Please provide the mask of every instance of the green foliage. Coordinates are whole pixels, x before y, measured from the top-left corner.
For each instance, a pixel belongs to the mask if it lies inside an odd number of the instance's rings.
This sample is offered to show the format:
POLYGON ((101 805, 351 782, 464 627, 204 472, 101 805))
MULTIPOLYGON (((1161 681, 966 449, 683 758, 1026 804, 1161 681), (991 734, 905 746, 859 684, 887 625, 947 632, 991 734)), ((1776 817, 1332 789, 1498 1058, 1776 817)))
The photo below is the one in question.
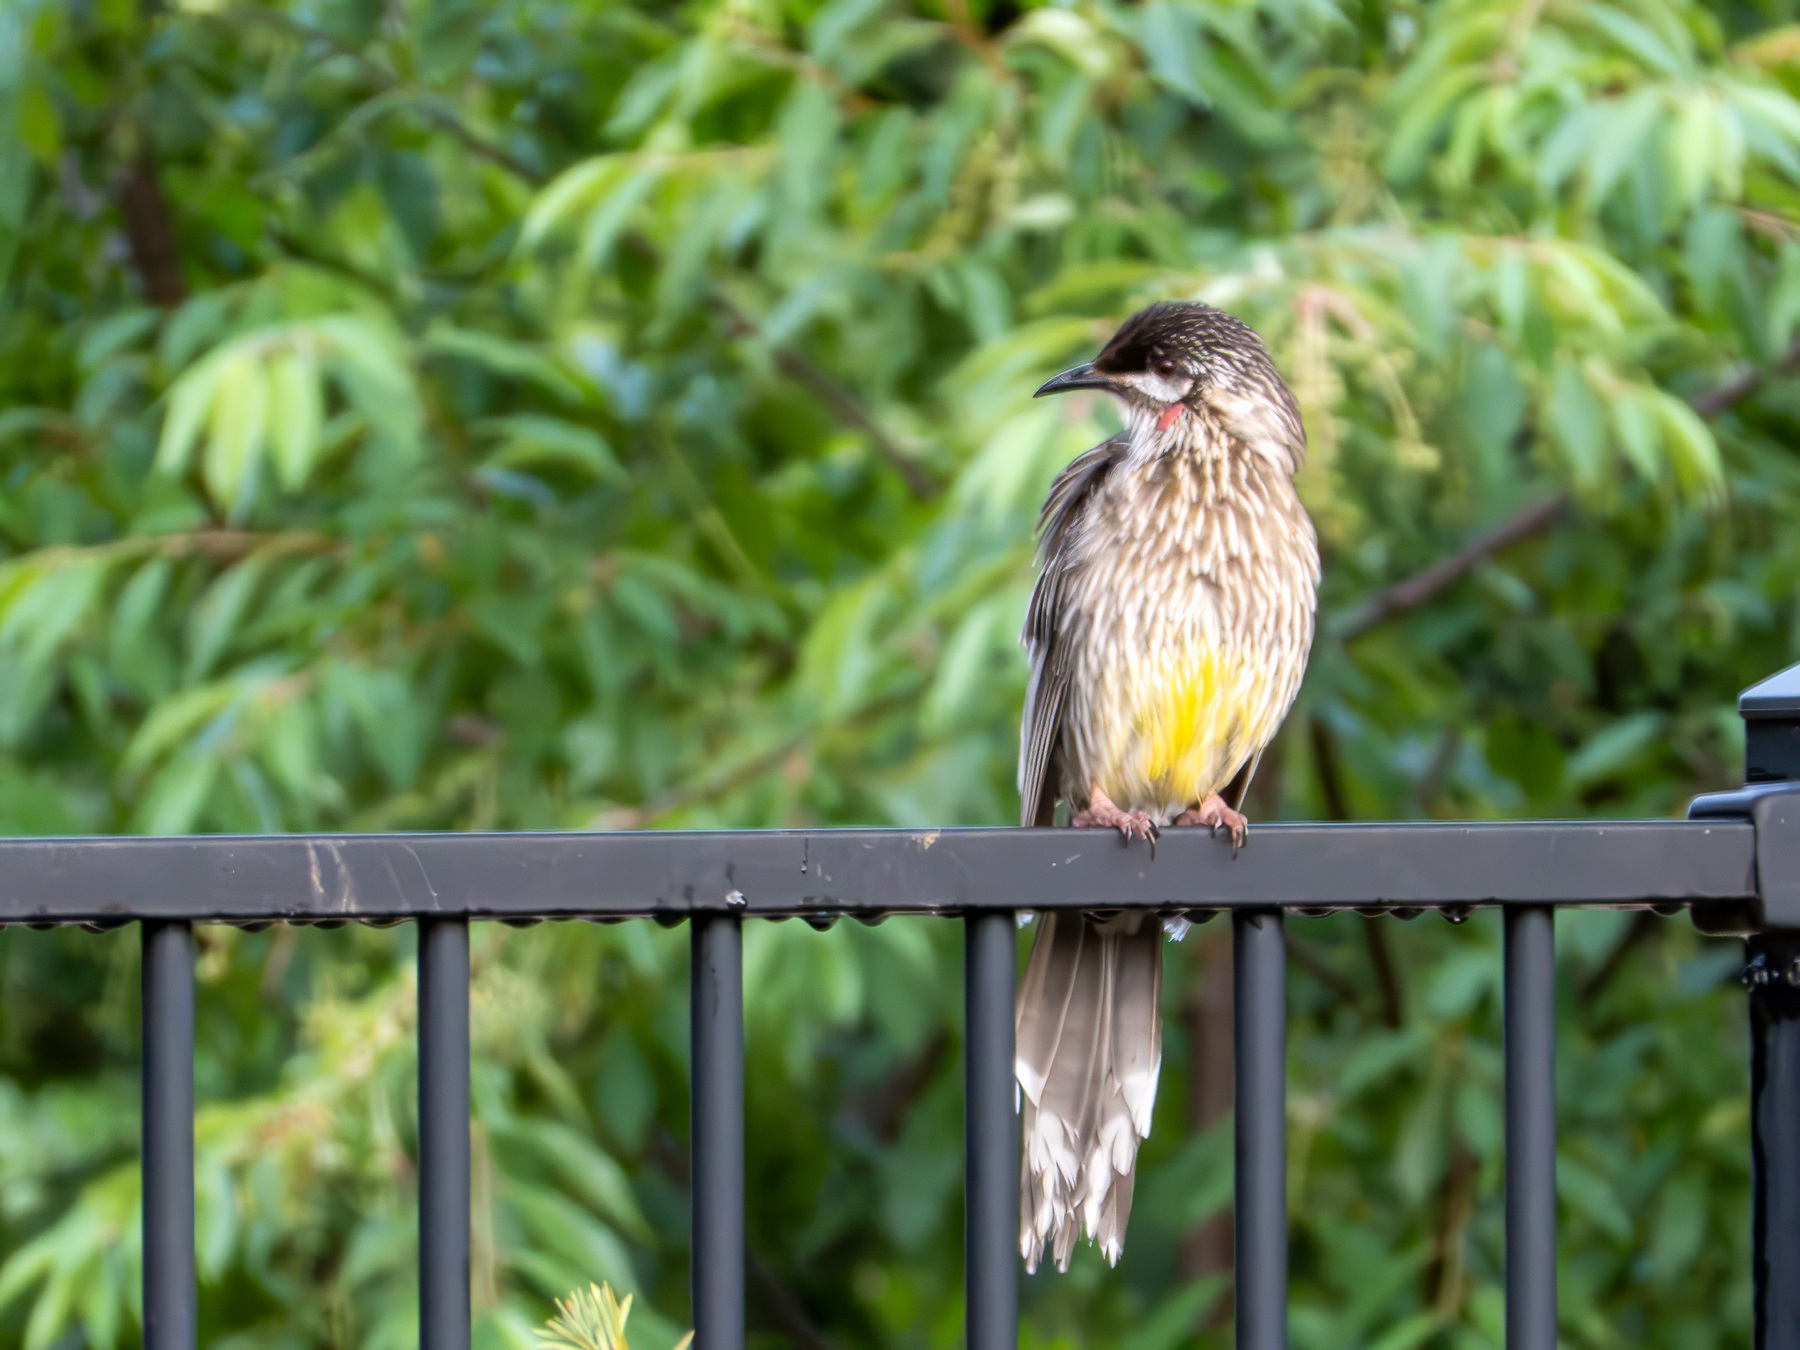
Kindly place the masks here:
MULTIPOLYGON (((1664 814, 1738 774, 1735 689, 1799 655, 1800 383, 1788 377, 1800 313, 1800 37, 1786 3, 1247 0, 707 0, 681 9, 615 0, 0 2, 0 830, 13 833, 967 823, 1009 820, 1033 516, 1051 475, 1112 425, 1098 403, 1032 404, 1030 389, 1149 297, 1203 296, 1254 322, 1297 389, 1312 443, 1302 485, 1327 553, 1322 635, 1301 703, 1259 777, 1256 816, 1664 814), (1573 505, 1547 533, 1484 557, 1455 588, 1369 629, 1358 606, 1528 505, 1560 493, 1573 505)), ((203 930, 199 1128, 204 1337, 218 1346, 410 1345, 414 1232, 410 936, 203 930)), ((756 925, 747 933, 754 1320, 766 1344, 824 1333, 842 1345, 949 1346, 959 1334, 956 932, 899 919, 875 929, 756 925)), ((1404 927, 1301 920, 1292 1049, 1296 1347, 1499 1345, 1497 937, 1490 923, 1404 927)), ((600 1278, 635 1298, 640 1342, 673 1343, 685 1295, 685 950, 678 933, 578 925, 477 939, 477 1314, 483 1346, 529 1346, 551 1298, 600 1278)), ((1740 1020, 1723 950, 1687 932, 1591 914, 1563 925, 1563 1334, 1576 1345, 1746 1343, 1746 1160, 1740 1020)), ((0 1337, 32 1347, 136 1343, 135 944, 128 936, 9 933, 0 946, 0 1337)), ((1172 953, 1166 1081, 1125 1263, 1028 1283, 1028 1344, 1219 1345, 1220 1282, 1176 1249, 1230 1198, 1225 1135, 1191 1123, 1185 1025, 1202 963, 1172 953)))

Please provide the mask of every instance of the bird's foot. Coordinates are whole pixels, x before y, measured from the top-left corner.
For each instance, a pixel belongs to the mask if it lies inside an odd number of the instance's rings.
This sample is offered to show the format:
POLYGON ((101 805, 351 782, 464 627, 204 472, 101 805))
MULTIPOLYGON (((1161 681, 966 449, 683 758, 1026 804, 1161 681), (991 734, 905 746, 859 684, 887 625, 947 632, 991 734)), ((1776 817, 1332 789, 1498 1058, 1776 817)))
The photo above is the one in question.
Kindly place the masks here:
POLYGON ((1215 793, 1209 796, 1198 809, 1185 810, 1175 818, 1173 824, 1180 827, 1203 826, 1216 832, 1221 828, 1229 829, 1234 851, 1246 842, 1248 821, 1242 814, 1226 804, 1221 796, 1215 793))
POLYGON ((1071 816, 1071 825, 1078 828, 1117 828, 1126 840, 1141 838, 1154 845, 1158 827, 1146 811, 1128 811, 1116 805, 1097 784, 1091 791, 1089 807, 1071 816))

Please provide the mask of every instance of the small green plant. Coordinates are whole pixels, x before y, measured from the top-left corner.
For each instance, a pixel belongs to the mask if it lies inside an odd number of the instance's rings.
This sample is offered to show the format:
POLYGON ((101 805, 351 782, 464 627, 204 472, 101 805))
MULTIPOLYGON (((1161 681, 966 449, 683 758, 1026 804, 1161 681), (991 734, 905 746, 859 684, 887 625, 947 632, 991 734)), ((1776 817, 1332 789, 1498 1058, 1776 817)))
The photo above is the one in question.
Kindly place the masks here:
MULTIPOLYGON (((585 1290, 576 1289, 567 1298, 555 1301, 559 1311, 538 1334, 542 1350, 628 1350, 624 1329, 633 1302, 630 1294, 620 1301, 607 1283, 591 1285, 585 1290)), ((695 1334, 690 1330, 675 1346, 673 1350, 688 1350, 695 1334)))

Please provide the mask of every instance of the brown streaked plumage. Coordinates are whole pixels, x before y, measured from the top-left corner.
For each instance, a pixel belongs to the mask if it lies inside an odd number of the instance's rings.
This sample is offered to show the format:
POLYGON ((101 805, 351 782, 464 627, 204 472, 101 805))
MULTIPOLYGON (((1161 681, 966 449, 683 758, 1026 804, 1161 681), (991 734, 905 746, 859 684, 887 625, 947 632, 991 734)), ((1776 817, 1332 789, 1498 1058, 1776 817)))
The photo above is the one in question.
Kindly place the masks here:
MULTIPOLYGON (((1101 388, 1119 400, 1127 428, 1069 464, 1052 486, 1041 520, 1040 573, 1022 634, 1032 660, 1018 765, 1023 824, 1053 824, 1057 799, 1068 801, 1074 825, 1118 828, 1129 842, 1172 824, 1226 828, 1235 849, 1246 837, 1240 806, 1257 762, 1297 694, 1312 640, 1319 565, 1314 530, 1293 486, 1306 444, 1297 405, 1256 334, 1233 317, 1198 303, 1153 304, 1126 322, 1094 362, 1062 373, 1038 392, 1101 388)), ((1080 1229, 1116 1263, 1128 1221, 1138 1142, 1148 1134, 1160 1063, 1161 938, 1154 919, 1130 913, 1104 919, 1070 914, 1041 916, 1017 1009, 1017 1073, 1023 1099, 1021 1248, 1031 1270, 1047 1248, 1065 1271, 1080 1229)))

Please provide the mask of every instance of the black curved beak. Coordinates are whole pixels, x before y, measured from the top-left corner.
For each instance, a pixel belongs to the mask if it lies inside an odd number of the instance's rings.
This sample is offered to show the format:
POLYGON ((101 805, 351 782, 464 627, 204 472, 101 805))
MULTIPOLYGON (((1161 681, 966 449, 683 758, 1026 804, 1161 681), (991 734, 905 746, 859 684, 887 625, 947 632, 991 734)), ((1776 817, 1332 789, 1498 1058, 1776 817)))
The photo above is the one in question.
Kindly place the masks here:
POLYGON ((1035 392, 1034 397, 1041 397, 1045 395, 1084 389, 1110 389, 1114 387, 1111 378, 1097 371, 1091 362, 1081 364, 1057 375, 1045 383, 1035 392))

